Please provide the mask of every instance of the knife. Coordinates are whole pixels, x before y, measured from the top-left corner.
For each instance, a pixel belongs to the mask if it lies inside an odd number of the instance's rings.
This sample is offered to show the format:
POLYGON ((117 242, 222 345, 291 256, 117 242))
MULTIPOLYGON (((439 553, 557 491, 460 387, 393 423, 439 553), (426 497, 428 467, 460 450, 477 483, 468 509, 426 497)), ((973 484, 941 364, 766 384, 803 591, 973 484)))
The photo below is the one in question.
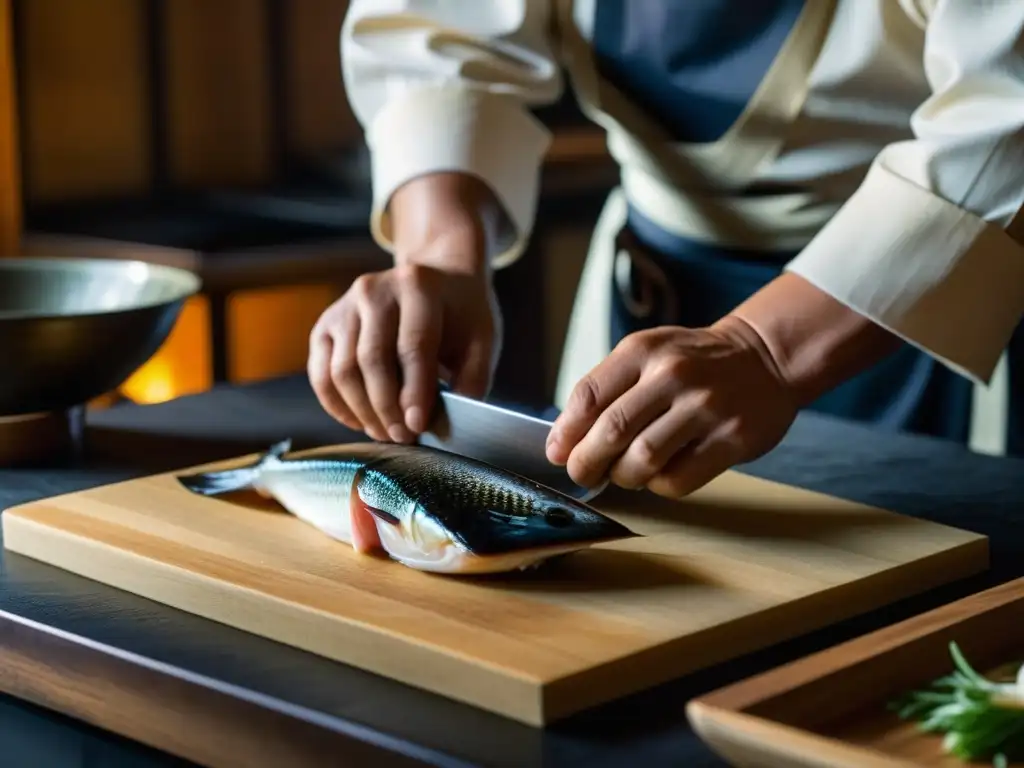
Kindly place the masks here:
POLYGON ((418 443, 476 459, 516 473, 566 494, 583 502, 588 502, 602 492, 608 484, 607 480, 592 488, 583 488, 574 482, 564 468, 548 462, 545 451, 547 437, 553 423, 490 403, 460 395, 442 387, 439 393, 439 401, 428 430, 419 436, 418 443))

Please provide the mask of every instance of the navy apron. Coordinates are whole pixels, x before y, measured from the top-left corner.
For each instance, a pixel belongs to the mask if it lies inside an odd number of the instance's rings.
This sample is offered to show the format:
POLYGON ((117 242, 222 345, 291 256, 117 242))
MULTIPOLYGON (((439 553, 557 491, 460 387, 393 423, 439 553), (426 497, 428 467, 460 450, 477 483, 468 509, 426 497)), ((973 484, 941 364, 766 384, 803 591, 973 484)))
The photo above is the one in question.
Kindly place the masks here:
MULTIPOLYGON (((707 142, 719 139, 740 115, 794 25, 806 0, 646 0, 596 0, 593 46, 599 74, 626 94, 681 142, 707 142)), ((700 327, 713 323, 775 278, 796 252, 750 251, 707 245, 670 234, 631 208, 616 247, 610 331, 612 346, 629 333, 665 324, 700 327)), ((927 434, 965 443, 969 437, 973 383, 905 343, 896 353, 820 398, 808 409, 890 430, 927 434)), ((1008 453, 1024 450, 1024 410, 1013 405, 1008 453)), ((1024 371, 1024 339, 1014 338, 1011 386, 1024 371)))
MULTIPOLYGON (((704 245, 668 234, 631 209, 628 222, 617 238, 612 290, 611 341, 613 345, 632 332, 662 325, 701 327, 710 325, 781 274, 784 265, 796 254, 791 252, 755 252, 704 245)), ((807 409, 892 430, 927 434, 966 443, 969 435, 973 383, 906 343, 893 355, 820 397, 807 409)))

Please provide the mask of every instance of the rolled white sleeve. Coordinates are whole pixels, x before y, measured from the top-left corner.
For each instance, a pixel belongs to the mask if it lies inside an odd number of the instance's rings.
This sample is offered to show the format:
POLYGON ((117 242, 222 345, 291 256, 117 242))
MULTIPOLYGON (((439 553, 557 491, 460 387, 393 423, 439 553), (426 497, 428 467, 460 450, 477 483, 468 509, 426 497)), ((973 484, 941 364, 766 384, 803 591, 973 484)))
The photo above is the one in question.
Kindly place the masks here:
POLYGON ((550 11, 548 0, 352 0, 341 33, 341 61, 348 99, 364 131, 372 162, 373 207, 370 227, 376 242, 389 251, 394 250, 387 207, 393 193, 408 180, 433 172, 462 171, 487 183, 503 207, 508 219, 492 263, 499 268, 519 257, 533 229, 541 166, 551 138, 548 129, 530 113, 529 108, 553 103, 560 97, 564 83, 549 41, 550 11))
POLYGON ((988 382, 1024 310, 1024 87, 1024 1, 936 0, 925 28, 924 68, 933 93, 912 115, 913 139, 889 145, 880 152, 859 189, 788 267, 837 299, 975 381, 988 382))

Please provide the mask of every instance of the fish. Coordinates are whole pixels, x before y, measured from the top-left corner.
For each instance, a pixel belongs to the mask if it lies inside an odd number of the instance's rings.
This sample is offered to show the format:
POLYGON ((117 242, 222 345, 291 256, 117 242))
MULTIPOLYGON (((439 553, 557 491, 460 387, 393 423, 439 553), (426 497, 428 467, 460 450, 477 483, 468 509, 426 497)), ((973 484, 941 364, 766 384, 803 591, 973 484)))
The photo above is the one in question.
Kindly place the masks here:
POLYGON ((473 458, 427 446, 364 442, 335 446, 324 452, 308 456, 286 457, 292 448, 290 438, 277 443, 251 463, 240 467, 177 476, 179 483, 193 493, 211 497, 248 489, 277 502, 287 511, 336 540, 352 544, 352 511, 360 507, 372 516, 382 548, 391 559, 416 570, 454 575, 503 573, 534 568, 553 558, 598 544, 640 535, 581 501, 532 480, 473 458))

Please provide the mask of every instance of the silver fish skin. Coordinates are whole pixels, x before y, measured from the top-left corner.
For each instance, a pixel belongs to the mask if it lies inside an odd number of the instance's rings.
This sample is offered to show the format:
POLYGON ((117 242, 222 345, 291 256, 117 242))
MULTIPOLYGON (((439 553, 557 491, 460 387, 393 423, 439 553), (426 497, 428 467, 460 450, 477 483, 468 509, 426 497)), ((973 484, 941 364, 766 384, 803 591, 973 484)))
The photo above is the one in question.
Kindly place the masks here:
POLYGON ((498 573, 533 567, 552 557, 605 542, 638 536, 634 532, 584 503, 534 481, 468 457, 429 447, 374 443, 355 443, 306 457, 285 457, 292 444, 288 439, 274 445, 254 463, 233 469, 179 476, 178 481, 191 492, 211 497, 248 488, 277 501, 289 512, 337 540, 352 544, 352 510, 357 504, 372 515, 383 547, 391 558, 415 569, 448 574, 498 573))

